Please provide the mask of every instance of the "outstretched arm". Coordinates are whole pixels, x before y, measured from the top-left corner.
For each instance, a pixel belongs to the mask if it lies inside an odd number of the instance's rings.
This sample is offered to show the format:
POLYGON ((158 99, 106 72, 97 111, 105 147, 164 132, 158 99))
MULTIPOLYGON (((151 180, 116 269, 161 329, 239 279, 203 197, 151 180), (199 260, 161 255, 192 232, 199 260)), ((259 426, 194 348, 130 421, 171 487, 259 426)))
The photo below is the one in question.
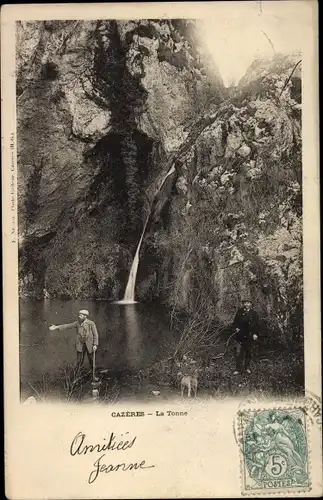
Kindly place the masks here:
POLYGON ((52 325, 48 328, 52 331, 55 330, 66 330, 77 326, 77 321, 75 321, 75 322, 67 324, 57 325, 52 325))

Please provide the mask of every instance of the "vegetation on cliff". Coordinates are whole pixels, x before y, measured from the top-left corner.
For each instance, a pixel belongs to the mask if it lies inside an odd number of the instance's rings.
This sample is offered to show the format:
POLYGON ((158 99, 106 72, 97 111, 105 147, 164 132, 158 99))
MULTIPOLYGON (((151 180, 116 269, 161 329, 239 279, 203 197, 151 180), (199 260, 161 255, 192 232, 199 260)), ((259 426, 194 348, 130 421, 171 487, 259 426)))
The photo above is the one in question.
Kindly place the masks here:
POLYGON ((22 22, 17 24, 17 83, 20 263, 20 295, 39 297, 45 287, 51 297, 118 299, 124 289, 133 254, 140 234, 148 187, 158 174, 169 153, 177 148, 187 133, 185 128, 211 97, 219 101, 223 85, 220 78, 209 67, 210 61, 195 45, 194 23, 179 20, 148 21, 68 21, 22 22))
POLYGON ((163 301, 175 314, 182 312, 202 317, 201 332, 214 320, 220 326, 230 321, 243 295, 251 296, 264 321, 262 331, 289 345, 302 336, 302 192, 301 135, 301 64, 299 54, 277 55, 271 60, 255 61, 237 87, 225 90, 220 76, 199 44, 194 22, 181 20, 144 21, 38 22, 19 23, 17 29, 18 53, 17 65, 20 268, 20 296, 40 297, 44 287, 51 297, 117 299, 122 297, 149 200, 157 179, 164 175, 171 162, 175 162, 176 172, 167 182, 155 200, 142 251, 136 292, 138 299, 163 301))
POLYGON ((234 90, 234 96, 227 99, 220 107, 213 122, 206 126, 178 161, 178 178, 172 199, 167 229, 156 231, 151 243, 160 255, 160 261, 166 264, 160 280, 164 287, 161 291, 173 308, 194 311, 200 309, 204 318, 216 317, 224 322, 229 321, 243 296, 251 296, 269 327, 289 343, 302 333, 302 188, 300 90, 300 68, 283 88, 300 57, 296 56, 277 56, 271 61, 259 61, 253 68, 253 80, 234 90), (167 277, 171 266, 171 277, 167 277))

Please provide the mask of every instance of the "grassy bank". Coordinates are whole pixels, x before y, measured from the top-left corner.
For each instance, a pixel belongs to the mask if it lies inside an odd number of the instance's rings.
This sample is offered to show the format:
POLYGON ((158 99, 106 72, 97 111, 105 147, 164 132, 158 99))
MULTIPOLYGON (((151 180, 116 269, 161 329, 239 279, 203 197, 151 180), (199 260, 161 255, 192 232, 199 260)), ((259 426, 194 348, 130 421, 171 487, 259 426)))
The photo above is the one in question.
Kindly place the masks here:
MULTIPOLYGON (((235 368, 234 339, 229 336, 227 340, 222 340, 214 344, 213 349, 208 348, 201 349, 198 356, 191 355, 172 356, 138 372, 115 372, 98 368, 97 373, 100 377, 99 394, 99 402, 111 404, 129 400, 140 401, 168 400, 180 397, 180 379, 179 372, 189 375, 199 369, 199 376, 198 397, 221 399, 228 396, 239 397, 243 398, 248 395, 256 395, 267 398, 273 396, 285 397, 289 395, 302 393, 304 385, 303 352, 300 344, 291 350, 278 345, 276 347, 256 344, 251 365, 251 374, 242 373, 236 376, 232 375, 235 368)), ((43 377, 43 379, 22 392, 22 400, 31 395, 35 397, 37 401, 88 402, 92 400, 92 376, 91 371, 84 369, 78 372, 69 364, 62 371, 59 377, 52 379, 43 377)), ((179 349, 175 348, 178 355, 179 349)))

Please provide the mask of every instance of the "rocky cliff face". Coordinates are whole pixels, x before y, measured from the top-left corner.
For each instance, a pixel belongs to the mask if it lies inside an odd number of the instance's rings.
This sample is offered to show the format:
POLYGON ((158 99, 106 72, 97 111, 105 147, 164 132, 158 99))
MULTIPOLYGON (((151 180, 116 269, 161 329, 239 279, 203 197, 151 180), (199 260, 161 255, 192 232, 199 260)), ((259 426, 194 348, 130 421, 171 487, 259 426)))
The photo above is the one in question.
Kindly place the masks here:
POLYGON ((301 155, 301 66, 299 54, 278 56, 269 61, 256 61, 236 88, 231 89, 228 99, 219 106, 211 121, 192 143, 187 152, 178 159, 178 177, 169 208, 169 221, 165 229, 156 233, 154 243, 165 267, 160 267, 158 284, 166 290, 165 294, 172 304, 185 309, 201 309, 225 322, 230 320, 238 303, 244 296, 251 297, 269 324, 281 331, 297 336, 302 324, 302 178, 301 155))
POLYGON ((195 24, 189 21, 161 21, 35 22, 19 23, 17 27, 17 63, 19 198, 20 262, 21 294, 39 295, 44 287, 53 295, 118 298, 123 291, 134 248, 142 228, 142 210, 146 200, 146 189, 161 171, 163 163, 187 136, 190 124, 210 101, 217 103, 221 100, 223 84, 211 61, 197 45, 195 24))
POLYGON ((302 309, 301 192, 301 67, 299 55, 277 56, 271 60, 255 61, 237 87, 225 90, 216 68, 199 43, 195 23, 188 21, 157 21, 44 22, 20 24, 17 29, 18 52, 17 69, 20 256, 20 294, 38 296, 45 287, 51 296, 118 298, 122 295, 149 201, 153 201, 152 214, 143 247, 138 277, 137 295, 139 299, 159 299, 178 309, 189 310, 206 307, 223 321, 229 320, 242 295, 250 295, 266 317, 273 317, 279 330, 291 328, 302 309), (174 161, 176 170, 154 199, 156 184, 174 161))

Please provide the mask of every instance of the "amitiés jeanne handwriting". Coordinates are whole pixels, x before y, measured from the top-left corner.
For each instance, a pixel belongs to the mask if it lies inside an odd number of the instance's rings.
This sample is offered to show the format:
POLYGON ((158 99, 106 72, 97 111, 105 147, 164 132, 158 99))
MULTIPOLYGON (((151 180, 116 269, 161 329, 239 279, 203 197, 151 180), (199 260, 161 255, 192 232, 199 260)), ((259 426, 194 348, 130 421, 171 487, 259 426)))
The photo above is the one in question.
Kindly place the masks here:
MULTIPOLYGON (((70 446, 70 454, 73 456, 80 455, 84 455, 95 452, 100 453, 110 451, 124 451, 133 447, 137 439, 137 435, 131 439, 118 440, 112 431, 109 438, 103 438, 104 442, 95 444, 85 444, 86 434, 79 432, 74 438, 70 446)), ((145 460, 132 463, 127 463, 123 462, 116 464, 108 464, 103 463, 106 453, 103 453, 93 464, 94 468, 91 472, 88 479, 88 483, 91 484, 97 479, 100 473, 107 473, 112 472, 154 468, 154 465, 146 465, 145 460)), ((130 434, 126 431, 125 435, 130 434)), ((120 437, 125 436, 122 433, 120 437)))

